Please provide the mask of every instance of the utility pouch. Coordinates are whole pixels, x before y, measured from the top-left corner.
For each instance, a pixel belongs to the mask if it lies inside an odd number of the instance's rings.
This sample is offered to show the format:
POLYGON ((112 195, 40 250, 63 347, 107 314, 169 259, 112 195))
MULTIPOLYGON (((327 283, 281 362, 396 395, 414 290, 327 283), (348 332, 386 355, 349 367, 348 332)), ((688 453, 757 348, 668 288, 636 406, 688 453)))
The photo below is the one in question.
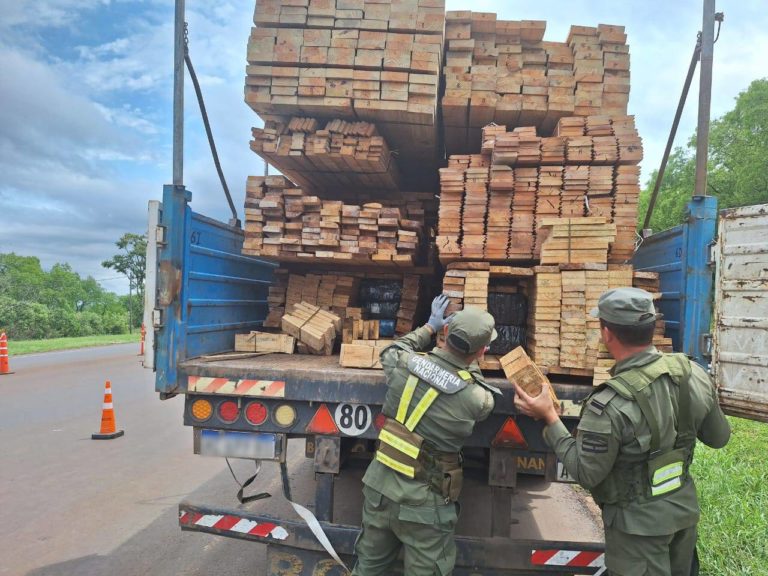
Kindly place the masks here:
POLYGON ((688 450, 684 448, 678 448, 665 453, 648 461, 648 477, 650 484, 650 496, 654 497, 669 494, 681 488, 686 475, 686 466, 688 459, 688 450))
POLYGON ((463 470, 459 468, 453 470, 445 471, 444 474, 441 494, 447 501, 454 502, 458 500, 463 484, 463 470))

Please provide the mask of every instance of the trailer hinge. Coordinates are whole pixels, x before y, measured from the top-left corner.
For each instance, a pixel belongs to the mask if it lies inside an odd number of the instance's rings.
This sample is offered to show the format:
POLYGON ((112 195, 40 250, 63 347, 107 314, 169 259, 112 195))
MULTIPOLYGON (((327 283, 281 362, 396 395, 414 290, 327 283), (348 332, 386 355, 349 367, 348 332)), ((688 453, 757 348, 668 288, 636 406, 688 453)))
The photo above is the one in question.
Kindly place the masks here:
POLYGON ((713 337, 711 333, 705 333, 700 336, 700 350, 703 357, 710 358, 712 357, 713 337))
POLYGON ((707 265, 711 267, 715 265, 717 257, 717 253, 718 245, 717 241, 712 241, 708 246, 708 256, 707 265))
POLYGON ((152 312, 152 316, 153 326, 155 329, 159 329, 163 327, 162 320, 162 310, 155 308, 152 312))
POLYGON ((165 240, 166 236, 166 227, 161 225, 155 226, 155 240, 158 246, 165 246, 166 242, 165 240))

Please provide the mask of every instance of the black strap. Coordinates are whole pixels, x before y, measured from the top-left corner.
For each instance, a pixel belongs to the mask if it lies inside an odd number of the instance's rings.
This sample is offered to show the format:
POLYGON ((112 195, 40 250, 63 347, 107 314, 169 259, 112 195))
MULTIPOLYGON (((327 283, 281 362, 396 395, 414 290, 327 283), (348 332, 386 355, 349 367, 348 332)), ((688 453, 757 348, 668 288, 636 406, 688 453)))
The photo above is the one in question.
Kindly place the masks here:
POLYGON ((225 460, 235 481, 240 487, 236 495, 239 502, 243 504, 262 499, 269 498, 271 495, 265 492, 259 493, 249 496, 244 496, 244 491, 257 477, 260 471, 260 467, 257 462, 257 468, 254 474, 241 484, 237 479, 231 466, 228 459, 225 460))

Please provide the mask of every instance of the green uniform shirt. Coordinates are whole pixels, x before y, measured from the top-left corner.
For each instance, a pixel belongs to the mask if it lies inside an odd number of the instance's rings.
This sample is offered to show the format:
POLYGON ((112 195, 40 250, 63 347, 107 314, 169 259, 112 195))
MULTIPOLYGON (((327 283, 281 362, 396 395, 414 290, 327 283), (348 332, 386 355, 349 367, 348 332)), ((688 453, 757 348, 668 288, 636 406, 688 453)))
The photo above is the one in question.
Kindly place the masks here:
MULTIPOLYGON (((615 394, 602 411, 590 409, 589 397, 585 402, 575 439, 560 420, 544 429, 544 439, 556 453, 570 475, 586 489, 592 489, 602 482, 617 462, 631 463, 647 461, 651 438, 650 429, 637 403, 615 394)), ((696 524, 699 517, 699 508, 693 479, 689 475, 682 488, 661 498, 634 500, 625 505, 607 504, 603 506, 604 525, 626 533, 648 536, 671 534, 696 524)), ((730 427, 719 406, 715 389, 707 373, 693 361, 689 387, 691 396, 690 406, 692 423, 696 430, 698 439, 709 446, 717 448, 724 446, 730 437, 730 427)), ((665 375, 651 384, 650 406, 658 418, 662 450, 667 450, 673 446, 676 436, 678 389, 669 376, 665 375)), ((651 345, 645 350, 619 362, 613 367, 611 374, 616 375, 636 367, 647 365, 662 355, 651 345)), ((639 482, 648 482, 643 478, 638 478, 639 482)))
MULTIPOLYGON (((429 359, 436 364, 455 373, 460 370, 466 370, 472 374, 474 381, 455 394, 440 393, 414 430, 438 450, 448 452, 458 452, 472 433, 475 423, 487 419, 494 406, 494 400, 491 392, 484 387, 485 381, 477 363, 467 364, 445 349, 435 348, 428 353, 429 359)), ((410 352, 427 350, 432 344, 432 334, 428 327, 421 327, 397 340, 396 344, 385 349, 381 355, 381 363, 387 378, 388 388, 383 409, 385 415, 394 419, 408 375, 407 361, 410 352)), ((426 504, 433 501, 435 496, 426 483, 408 478, 373 459, 363 479, 364 483, 395 502, 411 505, 426 504)), ((420 381, 415 391, 409 407, 409 414, 431 385, 420 381)))

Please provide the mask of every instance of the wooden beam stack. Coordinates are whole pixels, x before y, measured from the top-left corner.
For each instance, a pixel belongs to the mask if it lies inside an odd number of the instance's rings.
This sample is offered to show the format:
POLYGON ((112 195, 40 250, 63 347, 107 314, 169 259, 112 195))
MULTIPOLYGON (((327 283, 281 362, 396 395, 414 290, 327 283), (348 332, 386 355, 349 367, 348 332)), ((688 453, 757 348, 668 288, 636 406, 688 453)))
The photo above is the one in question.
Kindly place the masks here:
POLYGON ((450 303, 446 313, 449 314, 462 309, 466 306, 478 307, 487 310, 488 302, 488 290, 490 274, 490 264, 486 262, 457 262, 448 265, 443 280, 443 294, 449 298, 450 303))
POLYGON ((424 226, 422 209, 418 208, 418 203, 409 202, 404 209, 375 202, 358 205, 346 204, 340 201, 323 200, 316 196, 306 194, 283 176, 266 178, 261 186, 248 187, 246 198, 244 254, 275 258, 282 261, 307 262, 316 259, 342 264, 368 264, 374 262, 400 266, 413 266, 419 248, 424 226), (419 220, 411 218, 411 207, 417 210, 414 214, 419 220))
POLYGON ((294 305, 282 318, 282 330, 295 338, 308 349, 309 353, 321 355, 332 355, 336 335, 341 332, 342 325, 340 317, 330 312, 321 309, 306 302, 302 302, 294 305))
MULTIPOLYGON (((535 397, 541 394, 544 382, 549 384, 549 380, 536 364, 531 360, 522 347, 518 347, 499 359, 501 365, 508 380, 517 384, 529 395, 535 397)), ((549 385, 549 394, 556 409, 560 412, 560 405, 553 388, 549 385)))
POLYGON ((247 334, 235 334, 235 351, 242 352, 269 353, 278 353, 293 354, 295 349, 296 339, 292 336, 287 335, 256 331, 252 331, 247 334))
POLYGON ((381 369, 380 356, 384 349, 392 344, 394 340, 353 340, 352 342, 346 343, 342 343, 340 353, 339 364, 343 367, 371 369, 381 369))
POLYGON ((558 119, 565 116, 586 116, 599 114, 618 115, 626 114, 629 89, 629 52, 623 27, 604 25, 596 27, 573 26, 565 43, 543 41, 546 23, 542 21, 505 21, 497 19, 496 14, 465 11, 448 11, 446 15, 446 48, 444 70, 446 89, 441 101, 448 154, 464 154, 471 151, 481 129, 488 123, 504 124, 512 128, 519 126, 536 126, 546 135, 550 135, 558 119))
POLYGON ((245 101, 266 120, 271 116, 305 116, 374 122, 391 147, 401 153, 400 167, 406 175, 437 166, 438 152, 436 119, 445 21, 444 0, 259 0, 256 4, 253 27, 249 41, 245 101))
POLYGON ((299 186, 308 192, 321 194, 342 187, 364 188, 383 192, 399 189, 401 182, 399 170, 387 143, 377 132, 375 125, 367 122, 349 122, 337 119, 321 124, 317 119, 293 117, 288 122, 266 121, 264 128, 252 128, 251 149, 299 186))
POLYGON ((562 280, 559 268, 551 266, 547 267, 542 266, 535 268, 535 274, 528 293, 529 317, 527 336, 527 348, 533 359, 540 366, 554 366, 559 364, 560 329, 562 294, 562 280))
POLYGON ((543 236, 540 257, 542 265, 553 264, 572 264, 607 263, 609 244, 615 240, 616 234, 616 229, 615 225, 608 223, 604 217, 584 217, 582 218, 548 218, 542 219, 539 234, 543 236))
POLYGON ((413 330, 418 317, 421 291, 421 277, 417 275, 404 274, 403 278, 403 282, 400 302, 395 329, 396 334, 403 335, 413 330))

